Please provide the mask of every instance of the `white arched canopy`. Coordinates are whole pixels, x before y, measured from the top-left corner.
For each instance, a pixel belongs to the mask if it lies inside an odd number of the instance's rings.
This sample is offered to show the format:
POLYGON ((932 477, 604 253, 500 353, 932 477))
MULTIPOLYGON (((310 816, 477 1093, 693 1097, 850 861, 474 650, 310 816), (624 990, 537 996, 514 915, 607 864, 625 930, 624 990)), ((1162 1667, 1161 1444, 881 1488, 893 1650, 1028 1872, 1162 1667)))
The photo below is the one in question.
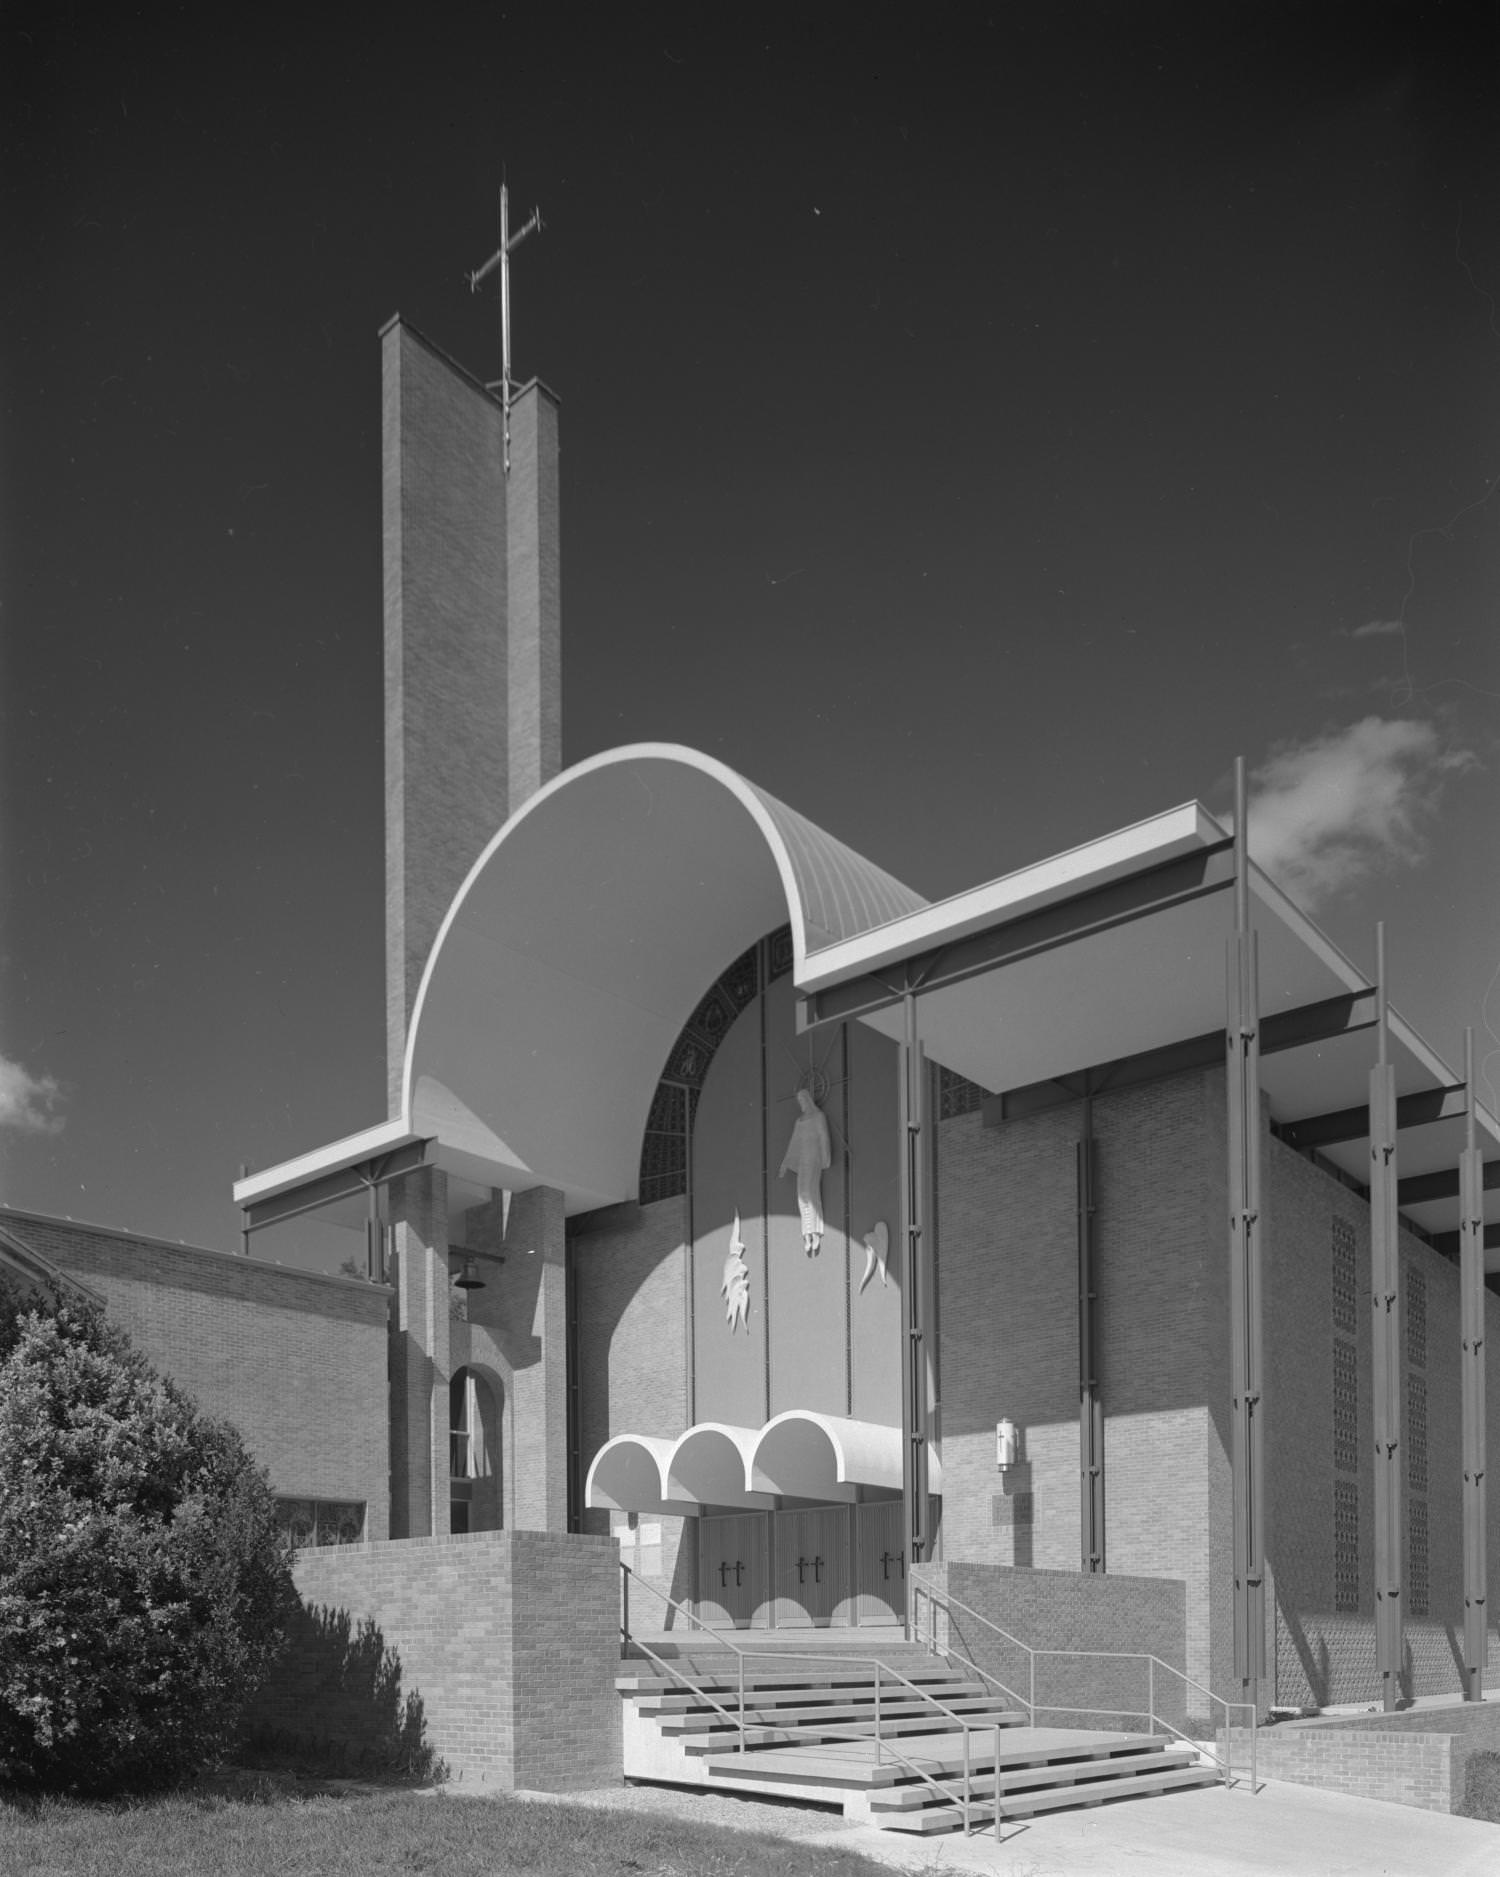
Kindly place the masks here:
POLYGON ((410 1028, 404 1079, 404 1126, 410 1134, 436 1139, 438 1158, 450 1171, 490 1186, 559 1188, 572 1212, 636 1196, 641 1138, 658 1076, 683 1023, 724 966, 768 931, 789 921, 798 977, 810 955, 923 906, 920 897, 715 759, 679 746, 648 743, 606 753, 560 775, 507 822, 473 868, 444 920, 424 974, 410 1028))
MULTIPOLYGON (((898 1493, 902 1486, 901 1432, 899 1428, 806 1410, 788 1410, 758 1429, 699 1423, 673 1441, 647 1436, 619 1435, 603 1445, 589 1470, 584 1503, 592 1508, 655 1513, 696 1511, 706 1506, 768 1508, 780 1497, 823 1503, 854 1500, 862 1489, 898 1493)), ((930 1455, 930 1488, 941 1492, 941 1465, 936 1453, 930 1455)))

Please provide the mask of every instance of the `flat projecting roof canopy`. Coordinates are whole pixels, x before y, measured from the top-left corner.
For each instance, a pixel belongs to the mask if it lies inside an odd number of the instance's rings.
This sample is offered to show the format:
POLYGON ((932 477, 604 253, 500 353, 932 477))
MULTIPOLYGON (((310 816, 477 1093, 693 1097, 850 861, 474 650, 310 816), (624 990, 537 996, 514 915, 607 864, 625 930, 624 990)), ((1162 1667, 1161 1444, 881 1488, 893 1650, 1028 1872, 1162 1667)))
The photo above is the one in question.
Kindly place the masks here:
MULTIPOLYGON (((642 744, 602 754, 563 773, 515 813, 482 853, 448 911, 425 970, 410 1029, 400 1114, 385 1125, 237 1184, 236 1202, 258 1209, 342 1171, 370 1179, 376 1154, 424 1155, 475 1190, 553 1185, 573 1213, 636 1196, 641 1139, 654 1089, 680 1028, 724 966, 768 931, 789 921, 806 1022, 855 1018, 899 1036, 904 992, 915 992, 919 1034, 931 1058, 992 1092, 993 1120, 1078 1096, 1085 1071, 1097 1090, 1223 1057, 1226 942, 1232 929, 1233 845, 1227 830, 1192 802, 933 905, 714 758, 671 744, 642 744)), ((1263 1082, 1275 1122, 1358 1180, 1369 1158, 1362 1114, 1374 1052, 1375 1000, 1370 982, 1262 872, 1251 868, 1251 912, 1259 950, 1263 1082)), ((1456 1166, 1465 1126, 1457 1075, 1394 1013, 1389 1032, 1403 1119, 1401 1209, 1433 1233, 1457 1228, 1456 1166)), ((1500 1124, 1479 1110, 1479 1141, 1489 1158, 1500 1148, 1500 1124)), ((1490 1191, 1488 1217, 1500 1217, 1500 1191, 1490 1191)))

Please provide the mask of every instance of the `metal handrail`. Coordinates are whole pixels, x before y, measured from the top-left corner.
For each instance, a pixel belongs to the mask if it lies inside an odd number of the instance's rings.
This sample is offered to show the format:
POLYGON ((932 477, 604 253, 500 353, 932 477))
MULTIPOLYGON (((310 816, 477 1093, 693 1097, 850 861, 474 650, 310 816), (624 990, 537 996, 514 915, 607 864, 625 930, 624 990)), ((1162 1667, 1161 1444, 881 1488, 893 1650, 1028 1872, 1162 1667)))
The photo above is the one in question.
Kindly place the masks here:
MULTIPOLYGON (((771 1662, 810 1661, 827 1664, 827 1653, 786 1650, 747 1650, 620 1561, 622 1593, 621 1636, 626 1645, 636 1648, 738 1729, 740 1754, 746 1752, 745 1695, 745 1659, 771 1662), (629 1622, 629 1586, 632 1579, 736 1656, 738 1667, 738 1721, 692 1678, 674 1668, 632 1634, 629 1622)), ((838 1662, 873 1668, 875 1764, 879 1765, 884 1751, 928 1785, 940 1798, 961 1808, 965 1838, 971 1835, 971 1732, 995 1732, 995 1800, 994 1837, 1001 1840, 1000 1773, 1001 1723, 975 1725, 880 1659, 839 1654, 838 1662), (963 1784, 961 1793, 951 1791, 916 1762, 883 1740, 881 1712, 881 1675, 888 1675, 951 1722, 963 1736, 963 1784)), ((807 1732, 825 1739, 864 1740, 870 1734, 851 1726, 792 1723, 776 1730, 788 1734, 807 1732)))
POLYGON ((1226 1788, 1233 1783, 1232 1743, 1233 1733, 1232 1711, 1249 1711, 1250 1787, 1252 1795, 1258 1792, 1257 1740, 1257 1714, 1253 1702, 1230 1702, 1171 1664, 1148 1652, 1132 1652, 1036 1649, 960 1599, 913 1573, 908 1581, 914 1593, 925 1593, 934 1614, 929 1647, 936 1653, 955 1657, 1009 1693, 1014 1693, 956 1651, 937 1649, 935 1615, 939 1601, 963 1612, 1027 1655, 1030 1695, 1026 1703, 1033 1726, 1036 1714, 1036 1662, 1040 1657, 1088 1660, 1134 1660, 1148 1663, 1148 1708, 1144 1710, 1111 1710, 1100 1707, 1076 1708, 1043 1703, 1048 1714, 1086 1714, 1112 1718, 1143 1718, 1207 1755, 1223 1774, 1226 1788), (1223 1758, 1211 1747, 1197 1741, 1155 1712, 1155 1669, 1159 1667, 1225 1710, 1223 1758))

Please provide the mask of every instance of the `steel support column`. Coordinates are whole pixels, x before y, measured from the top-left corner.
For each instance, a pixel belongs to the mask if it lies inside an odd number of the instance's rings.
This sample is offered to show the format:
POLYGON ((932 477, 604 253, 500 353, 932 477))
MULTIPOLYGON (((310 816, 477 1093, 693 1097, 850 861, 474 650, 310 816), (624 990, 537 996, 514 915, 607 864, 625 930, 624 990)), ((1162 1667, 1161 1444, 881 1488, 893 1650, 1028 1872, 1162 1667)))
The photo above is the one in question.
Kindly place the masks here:
POLYGON ((1081 1570, 1087 1574, 1103 1573, 1106 1565, 1105 1538, 1104 1420, 1099 1371, 1097 1242, 1095 1232, 1096 1148, 1092 1127, 1092 1095, 1085 1093, 1082 1103, 1082 1133, 1077 1145, 1077 1204, 1080 1454, 1081 1570))
POLYGON ((1243 758, 1235 766, 1235 846, 1234 933, 1228 944, 1226 1045, 1230 1238, 1231 1382, 1235 1675, 1244 1687, 1244 1699, 1260 1708, 1260 1683, 1266 1673, 1265 1623, 1262 1257, 1258 978, 1256 935, 1251 927, 1245 774, 1243 758))
POLYGON ((1375 1539, 1374 1549, 1377 1664, 1383 1707, 1390 1712, 1398 1706, 1403 1653, 1401 1437, 1401 1391, 1402 1369, 1399 1244, 1397 1206, 1397 1129, 1394 1069, 1389 1059, 1389 1010, 1384 925, 1377 924, 1377 1061, 1370 1074, 1369 1120, 1375 1539))
MULTIPOLYGON (((901 1153, 900 1158, 902 1230, 902 1337, 903 1517, 908 1574, 926 1558, 929 1541, 928 1430, 929 1378, 927 1303, 930 1289, 926 1273, 930 1248, 927 1242, 926 1145, 927 1078, 925 1057, 917 1030, 917 998, 909 988, 903 997, 904 1025, 899 1064, 901 1153)), ((908 1628, 911 1621, 908 1597, 908 1628)))
POLYGON ((1466 1701, 1482 1701, 1487 1654, 1486 1470, 1485 1287, 1482 1159, 1477 1143, 1473 1054, 1473 1028, 1465 1034, 1465 1082, 1468 1094, 1465 1147, 1460 1162, 1461 1217, 1460 1221, 1461 1359, 1463 1500, 1464 1615, 1463 1695, 1466 1701))

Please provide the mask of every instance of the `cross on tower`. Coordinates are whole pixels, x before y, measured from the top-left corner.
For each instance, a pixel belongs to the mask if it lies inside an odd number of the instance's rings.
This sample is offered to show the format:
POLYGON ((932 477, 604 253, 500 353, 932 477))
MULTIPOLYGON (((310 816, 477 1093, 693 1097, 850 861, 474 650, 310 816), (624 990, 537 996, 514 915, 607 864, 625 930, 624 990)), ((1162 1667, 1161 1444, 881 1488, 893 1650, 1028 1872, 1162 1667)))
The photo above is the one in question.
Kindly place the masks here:
POLYGON ((510 468, 510 410, 512 395, 510 326, 510 254, 528 235, 544 226, 540 209, 536 208, 523 226, 512 235, 509 230, 508 188, 502 183, 500 193, 500 247, 481 267, 468 275, 471 292, 477 292, 480 284, 497 266, 500 271, 500 297, 502 352, 502 377, 485 385, 487 390, 501 388, 504 416, 504 466, 507 476, 510 468))

